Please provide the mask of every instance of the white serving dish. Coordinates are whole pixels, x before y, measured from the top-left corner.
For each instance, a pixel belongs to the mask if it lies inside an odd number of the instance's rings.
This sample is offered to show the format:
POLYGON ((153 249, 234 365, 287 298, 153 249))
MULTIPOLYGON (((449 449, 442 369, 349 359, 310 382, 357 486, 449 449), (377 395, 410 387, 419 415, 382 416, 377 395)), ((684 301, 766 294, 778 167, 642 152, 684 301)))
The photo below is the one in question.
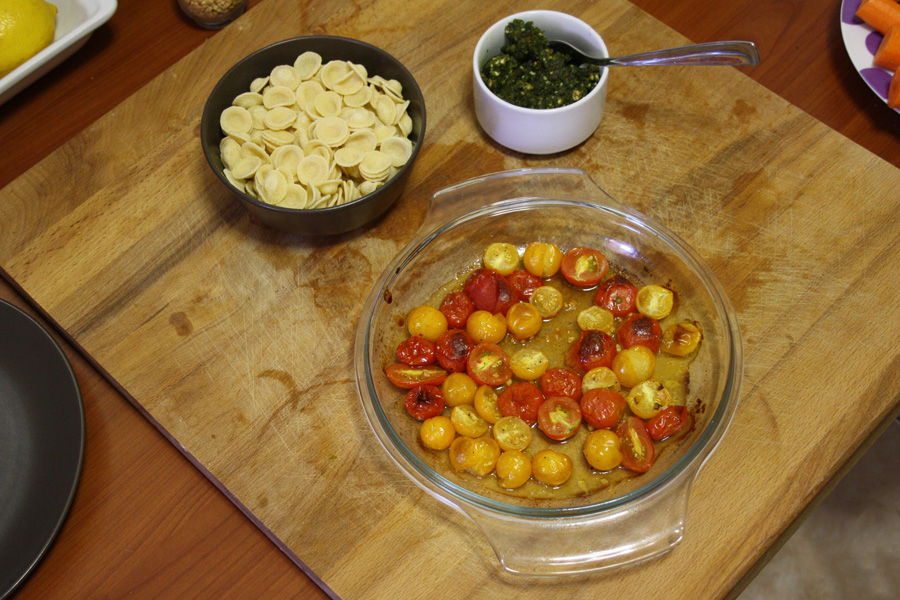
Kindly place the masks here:
POLYGON ((93 31, 110 19, 117 9, 117 0, 47 0, 57 6, 56 30, 53 43, 5 76, 0 79, 0 105, 1 105, 77 51, 89 38, 93 31))

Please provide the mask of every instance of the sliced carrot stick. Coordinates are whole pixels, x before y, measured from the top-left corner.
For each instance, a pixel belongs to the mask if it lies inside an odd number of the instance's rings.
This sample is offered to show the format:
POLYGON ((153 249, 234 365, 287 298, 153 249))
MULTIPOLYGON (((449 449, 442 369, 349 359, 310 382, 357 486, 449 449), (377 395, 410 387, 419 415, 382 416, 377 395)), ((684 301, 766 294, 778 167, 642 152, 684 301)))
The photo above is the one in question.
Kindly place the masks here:
POLYGON ((896 70, 893 76, 889 87, 888 96, 888 106, 895 109, 900 108, 900 70, 896 70))
POLYGON ((897 70, 900 66, 900 25, 895 25, 889 29, 885 35, 874 56, 874 64, 891 70, 897 70))
POLYGON ((881 33, 886 34, 892 25, 900 25, 900 4, 894 0, 862 0, 860 6, 856 12, 855 15, 881 33))

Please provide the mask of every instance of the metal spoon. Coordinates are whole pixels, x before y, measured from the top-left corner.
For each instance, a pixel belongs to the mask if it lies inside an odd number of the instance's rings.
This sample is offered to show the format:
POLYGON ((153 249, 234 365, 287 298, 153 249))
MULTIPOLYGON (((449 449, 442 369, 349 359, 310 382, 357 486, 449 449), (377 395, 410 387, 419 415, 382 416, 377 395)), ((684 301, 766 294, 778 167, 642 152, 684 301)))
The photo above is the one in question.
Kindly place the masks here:
POLYGON ((550 41, 550 48, 571 57, 573 65, 592 64, 600 66, 649 66, 672 65, 755 65, 759 63, 759 55, 754 43, 747 41, 723 41, 698 44, 619 57, 597 58, 588 56, 568 43, 561 41, 550 41))

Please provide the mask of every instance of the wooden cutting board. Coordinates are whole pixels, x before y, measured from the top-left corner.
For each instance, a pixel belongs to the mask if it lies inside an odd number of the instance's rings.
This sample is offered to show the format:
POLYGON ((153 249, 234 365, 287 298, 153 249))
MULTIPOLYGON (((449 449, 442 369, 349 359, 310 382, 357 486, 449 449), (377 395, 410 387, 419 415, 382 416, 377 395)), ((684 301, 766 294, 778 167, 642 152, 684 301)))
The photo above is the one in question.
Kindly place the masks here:
POLYGON ((342 598, 486 598, 618 595, 640 588, 642 597, 711 597, 724 595, 756 559, 897 402, 900 324, 884 318, 874 336, 872 316, 896 306, 900 227, 896 223, 900 171, 835 133, 731 68, 617 69, 611 73, 607 113, 591 140, 571 152, 540 159, 508 152, 483 136, 473 117, 469 63, 480 32, 511 12, 533 8, 562 9, 596 26, 615 55, 678 45, 688 41, 624 0, 518 3, 513 7, 441 0, 416 5, 395 1, 308 3, 266 0, 0 192, 0 266, 132 400, 286 549, 342 598), (464 179, 509 168, 546 165, 580 167, 619 200, 664 221, 699 251, 723 282, 737 310, 745 340, 744 396, 731 430, 692 488, 686 540, 665 558, 613 574, 542 581, 519 579, 500 571, 490 547, 473 525, 420 491, 383 455, 366 423, 356 394, 353 367, 353 339, 364 301, 381 270, 415 232, 435 191, 464 179), (269 231, 247 217, 208 169, 199 147, 198 125, 205 96, 230 65, 254 50, 289 36, 323 32, 361 39, 388 50, 407 65, 423 88, 429 113, 426 140, 404 196, 388 215, 370 227, 335 238, 304 238, 269 231))

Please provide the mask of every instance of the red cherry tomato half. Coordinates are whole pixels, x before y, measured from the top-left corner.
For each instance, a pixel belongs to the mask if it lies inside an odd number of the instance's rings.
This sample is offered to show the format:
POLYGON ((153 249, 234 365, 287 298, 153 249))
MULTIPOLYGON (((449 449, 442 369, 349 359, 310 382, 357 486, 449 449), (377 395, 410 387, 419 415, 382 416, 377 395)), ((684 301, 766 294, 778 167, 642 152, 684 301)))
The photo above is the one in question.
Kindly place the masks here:
POLYGON ((662 330, 657 320, 651 317, 643 315, 639 313, 632 313, 621 323, 617 331, 618 340, 623 348, 630 348, 637 345, 641 345, 646 347, 651 350, 654 354, 658 353, 662 334, 662 330))
POLYGON ((623 317, 636 310, 637 287, 621 275, 614 275, 599 286, 595 295, 594 304, 609 311, 616 317, 623 317))
POLYGON ((507 281, 523 301, 527 301, 531 296, 535 289, 544 285, 541 279, 525 270, 517 270, 506 277, 507 281))
POLYGON ((445 315, 449 328, 464 329, 469 316, 476 310, 470 298, 463 292, 451 292, 444 298, 439 307, 439 311, 445 315))
POLYGON ((596 429, 611 429, 617 426, 628 405, 623 396, 617 392, 606 388, 596 388, 590 390, 582 397, 580 406, 584 420, 596 429))
POLYGON ((416 367, 412 367, 399 363, 395 363, 386 368, 386 375, 393 384, 401 388, 407 389, 411 389, 421 385, 440 385, 447 378, 447 373, 444 369, 434 366, 416 367))
POLYGON ((582 379, 573 371, 566 368, 556 367, 547 370, 540 378, 540 388, 545 397, 558 396, 565 396, 577 401, 582 397, 582 379))
POLYGON ((495 344, 491 343, 482 343, 475 346, 470 353, 467 363, 467 372, 472 379, 480 385, 495 387, 505 384, 511 379, 512 375, 509 356, 505 351, 495 344))
POLYGON ((493 314, 500 313, 505 314, 508 309, 518 301, 517 293, 500 274, 490 269, 482 268, 474 271, 469 275, 464 284, 464 292, 471 300, 476 310, 485 310, 493 314))
POLYGON ((427 366, 434 363, 436 358, 435 354, 436 350, 435 345, 431 342, 421 337, 413 336, 397 345, 396 356, 398 361, 408 366, 417 367, 427 366))
POLYGON ((623 456, 622 464, 625 468, 640 473, 649 470, 655 460, 655 448, 642 420, 637 417, 631 416, 623 420, 617 428, 616 432, 622 443, 621 449, 623 456))
POLYGON ((597 330, 585 330, 569 350, 566 355, 566 365, 579 373, 587 372, 595 368, 602 367, 610 368, 616 353, 616 344, 612 337, 604 332, 597 330))
POLYGON ((580 426, 583 414, 577 402, 569 397, 560 396, 558 397, 549 397, 540 405, 538 413, 538 425, 543 433, 551 439, 558 441, 568 439, 576 434, 580 426))
POLYGON ((451 373, 466 371, 467 361, 471 350, 475 347, 475 343, 471 336, 465 331, 458 329, 450 329, 439 337, 436 343, 436 357, 439 365, 451 373))
POLYGON ((544 401, 544 397, 536 385, 529 382, 522 382, 510 386, 502 392, 497 401, 498 409, 503 416, 515 416, 520 418, 531 426, 537 422, 539 409, 544 401))
POLYGON ((445 403, 442 393, 439 388, 432 385, 421 385, 410 389, 406 396, 404 405, 408 413, 414 418, 421 421, 440 415, 443 411, 445 403))
POLYGON ((564 277, 568 282, 577 287, 586 288, 593 286, 601 282, 609 269, 609 265, 604 255, 598 251, 589 248, 577 247, 570 250, 563 256, 561 264, 561 271, 564 277))
POLYGON ((658 414, 647 421, 646 428, 649 434, 652 439, 658 441, 671 436, 689 427, 692 423, 693 419, 686 407, 680 406, 668 406, 661 410, 658 414))

